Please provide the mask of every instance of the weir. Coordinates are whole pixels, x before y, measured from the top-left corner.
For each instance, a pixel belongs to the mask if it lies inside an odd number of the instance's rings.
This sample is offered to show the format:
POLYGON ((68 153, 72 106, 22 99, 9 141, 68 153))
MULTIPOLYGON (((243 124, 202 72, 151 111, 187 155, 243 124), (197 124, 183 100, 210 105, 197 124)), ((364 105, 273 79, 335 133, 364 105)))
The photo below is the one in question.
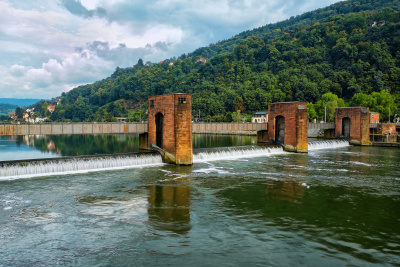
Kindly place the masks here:
POLYGON ((71 173, 91 172, 118 169, 123 169, 162 164, 162 159, 158 154, 154 153, 138 154, 140 153, 131 153, 127 154, 116 154, 106 155, 86 156, 72 157, 50 158, 42 159, 22 160, 4 161, 0 162, 0 180, 11 180, 19 178, 28 178, 38 176, 47 176, 61 174, 63 175, 71 173))
MULTIPOLYGON (((138 168, 162 165, 163 163, 161 156, 154 153, 131 153, 127 154, 86 156, 53 158, 28 160, 4 161, 0 163, 0 180, 11 180, 43 176, 61 175, 123 169, 138 168)), ((263 146, 254 145, 250 146, 230 147, 199 149, 194 149, 193 162, 195 163, 226 160, 234 160, 243 158, 266 157, 279 154, 287 153, 279 146, 263 146)), ((329 140, 327 141, 317 141, 309 143, 309 150, 328 149, 344 147, 349 146, 349 142, 344 140, 329 140)))
POLYGON ((252 146, 230 147, 215 148, 207 149, 196 149, 194 155, 194 163, 209 161, 224 160, 229 160, 241 158, 247 158, 268 156, 274 154, 280 154, 285 153, 280 146, 258 146, 254 145, 252 146))
MULTIPOLYGON (((132 133, 134 125, 135 125, 135 132, 140 134, 139 140, 140 149, 156 151, 160 154, 163 162, 179 165, 193 165, 192 133, 193 132, 191 94, 168 94, 170 95, 153 96, 148 98, 148 124, 98 124, 94 123, 73 124, 25 125, 4 125, 0 130, 0 135, 43 133, 67 134, 112 133, 132 133)), ((257 142, 268 142, 280 145, 286 152, 294 152, 307 153, 309 149, 308 138, 308 128, 307 103, 303 102, 282 102, 268 104, 269 116, 269 124, 263 124, 259 127, 241 127, 246 130, 257 128, 257 142)), ((367 145, 371 144, 369 138, 369 109, 362 107, 355 108, 337 108, 336 115, 335 135, 344 137, 350 140, 352 144, 367 145)), ((247 154, 271 152, 271 148, 267 148, 266 151, 247 150, 247 154)))

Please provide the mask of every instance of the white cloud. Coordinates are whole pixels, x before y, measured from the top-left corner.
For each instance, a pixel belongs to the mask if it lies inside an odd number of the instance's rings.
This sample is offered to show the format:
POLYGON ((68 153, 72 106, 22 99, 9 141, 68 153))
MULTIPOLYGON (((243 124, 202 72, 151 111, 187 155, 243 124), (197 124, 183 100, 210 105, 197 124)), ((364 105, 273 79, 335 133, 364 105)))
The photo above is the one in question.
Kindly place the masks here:
POLYGON ((13 65, 9 70, 9 71, 12 76, 19 77, 23 76, 27 71, 27 68, 25 66, 17 65, 13 65))
POLYGON ((0 0, 0 71, 0 97, 8 97, 17 96, 37 98, 54 97, 80 84, 93 82, 109 76, 117 67, 133 66, 139 58, 155 62, 184 53, 191 52, 197 48, 228 38, 243 31, 288 18, 288 17, 337 2, 333 0, 290 0, 286 1, 268 0, 223 0, 219 1, 209 0, 157 0, 153 1, 143 0, 39 0, 35 1, 15 0, 0 0))

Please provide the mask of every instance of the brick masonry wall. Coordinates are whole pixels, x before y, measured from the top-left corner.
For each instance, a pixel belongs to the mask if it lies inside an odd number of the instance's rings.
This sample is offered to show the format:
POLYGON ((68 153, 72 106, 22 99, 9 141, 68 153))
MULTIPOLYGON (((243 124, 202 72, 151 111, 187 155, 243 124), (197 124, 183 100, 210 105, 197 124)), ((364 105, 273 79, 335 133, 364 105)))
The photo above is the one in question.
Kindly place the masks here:
POLYGON ((369 131, 370 121, 369 108, 363 107, 350 107, 346 108, 337 108, 335 116, 335 136, 342 135, 342 128, 343 130, 342 124, 343 118, 350 118, 350 137, 351 141, 355 144, 366 145, 370 145, 370 140, 369 136, 370 130, 369 131))
POLYGON ((193 163, 192 132, 192 115, 191 94, 174 94, 175 112, 175 136, 176 154, 177 164, 189 165, 193 163), (183 98, 182 97, 186 98, 186 103, 179 103, 179 98, 183 98))
POLYGON ((304 102, 288 102, 284 103, 273 103, 268 105, 269 122, 268 131, 268 138, 276 139, 275 135, 276 123, 276 116, 282 116, 285 118, 285 122, 284 139, 285 149, 296 152, 308 152, 308 140, 307 129, 308 131, 307 104, 304 102))
POLYGON ((297 108, 297 122, 296 120, 297 135, 296 152, 308 152, 308 122, 307 107, 307 103, 303 103, 298 105, 297 108), (304 108, 303 109, 299 109, 300 105, 304 106, 304 108))
POLYGON ((380 134, 396 134, 396 124, 394 123, 380 123, 382 124, 378 124, 378 131, 375 133, 380 134))
POLYGON ((380 117, 380 113, 376 112, 370 112, 370 123, 379 123, 380 117))
POLYGON ((188 165, 192 164, 193 159, 192 142, 192 129, 191 106, 191 94, 169 94, 171 95, 153 96, 148 98, 148 148, 152 143, 156 144, 156 125, 155 118, 158 113, 163 114, 163 135, 162 139, 163 145, 162 149, 171 154, 176 158, 177 164, 188 165), (179 98, 186 98, 186 103, 178 103, 179 98))

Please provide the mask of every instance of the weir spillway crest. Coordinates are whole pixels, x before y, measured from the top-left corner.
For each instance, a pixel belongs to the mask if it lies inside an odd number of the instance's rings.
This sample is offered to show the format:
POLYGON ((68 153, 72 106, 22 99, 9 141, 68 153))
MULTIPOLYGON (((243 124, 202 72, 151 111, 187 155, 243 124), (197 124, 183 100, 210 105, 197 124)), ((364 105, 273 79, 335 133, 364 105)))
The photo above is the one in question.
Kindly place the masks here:
MULTIPOLYGON (((102 171, 109 170, 115 170, 159 166, 164 164, 160 155, 156 153, 131 153, 129 154, 118 154, 89 156, 69 157, 52 158, 28 160, 4 161, 0 162, 0 180, 12 180, 35 177, 61 175, 102 171)), ((281 147, 261 146, 254 145, 252 146, 245 146, 217 148, 197 149, 194 150, 193 161, 195 163, 224 160, 236 160, 242 158, 265 157, 287 153, 281 147)), ((309 143, 309 151, 321 149, 331 149, 349 146, 349 142, 345 140, 332 140, 328 141, 317 141, 309 143)))

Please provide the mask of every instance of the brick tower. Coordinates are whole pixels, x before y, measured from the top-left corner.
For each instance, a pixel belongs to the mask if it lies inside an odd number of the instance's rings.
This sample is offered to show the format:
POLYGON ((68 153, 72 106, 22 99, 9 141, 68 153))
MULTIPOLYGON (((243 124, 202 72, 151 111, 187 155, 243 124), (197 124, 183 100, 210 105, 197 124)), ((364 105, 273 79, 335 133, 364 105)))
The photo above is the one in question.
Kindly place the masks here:
POLYGON ((148 140, 147 147, 150 148, 151 144, 154 144, 165 152, 165 156, 160 152, 163 156, 164 162, 173 163, 179 165, 189 165, 193 164, 192 133, 191 98, 191 94, 172 94, 166 95, 148 97, 148 140))
POLYGON ((349 138, 351 143, 357 145, 370 145, 370 138, 369 134, 370 130, 370 121, 369 108, 365 107, 343 107, 339 108, 336 108, 335 119, 335 133, 336 137, 343 136, 349 138))
POLYGON ((307 129, 308 125, 307 108, 307 103, 303 102, 283 102, 281 103, 273 103, 268 105, 269 114, 268 131, 268 138, 283 144, 286 151, 308 153, 308 136, 307 129))

